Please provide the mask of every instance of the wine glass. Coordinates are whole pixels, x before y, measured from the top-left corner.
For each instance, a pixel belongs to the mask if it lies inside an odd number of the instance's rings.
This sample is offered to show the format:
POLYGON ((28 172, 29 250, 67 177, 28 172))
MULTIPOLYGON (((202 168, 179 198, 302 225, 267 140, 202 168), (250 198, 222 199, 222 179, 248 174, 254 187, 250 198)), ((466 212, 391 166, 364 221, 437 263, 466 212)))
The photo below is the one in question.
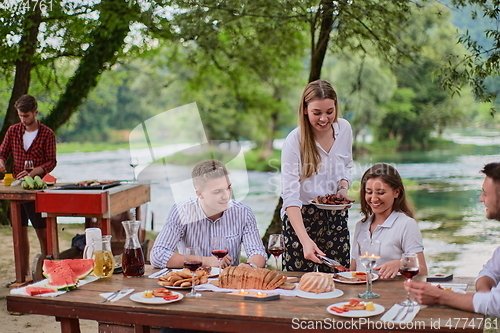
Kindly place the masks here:
POLYGON ((285 252, 284 238, 282 234, 272 234, 269 236, 268 247, 268 251, 275 257, 276 265, 276 271, 278 271, 278 258, 281 254, 285 252))
MULTIPOLYGON (((411 281, 413 277, 419 273, 419 265, 418 258, 416 253, 403 253, 400 262, 400 273, 408 280, 406 281, 411 281)), ((407 294, 407 299, 399 304, 402 306, 413 306, 418 305, 418 302, 411 300, 410 295, 410 291, 407 294)))
POLYGON ((380 295, 372 292, 372 270, 375 266, 377 261, 380 257, 380 241, 376 240, 366 239, 358 243, 359 257, 359 261, 365 266, 367 275, 367 288, 365 292, 358 295, 358 297, 366 299, 371 299, 380 297, 380 295))
POLYGON ((185 295, 187 297, 199 297, 202 295, 196 292, 195 287, 195 282, 196 270, 202 266, 202 258, 201 253, 199 248, 195 247, 188 247, 185 252, 184 259, 184 267, 190 270, 192 274, 192 287, 191 292, 185 295))
POLYGON ((34 164, 32 160, 25 160, 24 165, 24 169, 28 174, 29 176, 30 172, 34 169, 34 164))
POLYGON ((134 157, 131 157, 129 163, 132 168, 133 168, 134 182, 136 182, 137 181, 135 173, 135 168, 139 165, 139 161, 138 158, 134 157))
POLYGON ((214 236, 212 240, 212 250, 211 254, 218 258, 219 266, 219 274, 221 274, 222 270, 221 266, 222 262, 222 260, 228 253, 228 247, 226 237, 222 236, 214 236))

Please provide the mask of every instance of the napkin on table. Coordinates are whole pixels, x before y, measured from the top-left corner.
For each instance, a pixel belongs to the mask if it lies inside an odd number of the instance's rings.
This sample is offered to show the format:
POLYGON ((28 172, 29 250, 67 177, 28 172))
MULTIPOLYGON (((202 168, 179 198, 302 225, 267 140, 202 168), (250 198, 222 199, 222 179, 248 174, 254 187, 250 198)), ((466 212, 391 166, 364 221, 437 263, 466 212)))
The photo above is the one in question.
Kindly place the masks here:
POLYGON ((396 304, 384 314, 381 318, 382 321, 397 323, 407 323, 412 321, 418 313, 421 308, 426 306, 419 305, 413 306, 409 309, 398 304, 396 304), (393 319, 396 314, 402 308, 404 308, 394 320, 393 319), (407 311, 409 311, 406 316, 407 311))

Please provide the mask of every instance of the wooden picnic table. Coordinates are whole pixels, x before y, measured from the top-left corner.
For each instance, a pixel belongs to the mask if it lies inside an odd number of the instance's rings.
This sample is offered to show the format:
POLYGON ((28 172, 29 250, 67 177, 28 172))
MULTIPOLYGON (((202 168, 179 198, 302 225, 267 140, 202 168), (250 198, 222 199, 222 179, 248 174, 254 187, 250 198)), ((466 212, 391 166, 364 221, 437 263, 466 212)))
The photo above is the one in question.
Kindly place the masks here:
POLYGON ((22 259, 25 255, 26 247, 22 242, 26 238, 27 228, 21 227, 21 204, 28 201, 35 201, 36 210, 47 217, 47 253, 57 259, 59 253, 57 223, 57 216, 86 217, 86 227, 100 227, 104 236, 111 233, 110 221, 111 217, 134 208, 138 209, 141 205, 150 201, 150 186, 142 184, 122 184, 117 186, 102 190, 56 190, 50 188, 46 190, 25 190, 20 186, 0 186, 0 200, 10 200, 12 230, 13 234, 14 255, 16 275, 16 284, 25 283, 29 270, 22 259), (94 226, 90 224, 91 218, 95 218, 97 222, 94 226))
MULTIPOLYGON (((351 332, 370 332, 374 331, 395 332, 482 332, 485 324, 494 327, 497 323, 479 314, 459 310, 443 306, 432 306, 421 309, 412 322, 401 326, 380 321, 382 314, 367 318, 344 318, 330 314, 325 310, 329 305, 350 300, 366 289, 365 284, 352 285, 336 283, 336 288, 345 292, 341 297, 330 299, 311 299, 282 296, 279 300, 267 301, 245 301, 242 297, 218 292, 201 292, 203 296, 195 299, 185 298, 177 302, 159 305, 136 303, 127 296, 115 302, 100 303, 100 293, 114 291, 127 287, 135 288, 134 293, 159 287, 156 279, 146 278, 126 278, 120 274, 90 283, 57 297, 50 297, 7 295, 7 311, 14 312, 55 316, 61 323, 61 332, 66 333, 79 333, 79 319, 95 320, 99 322, 99 332, 106 333, 145 332, 156 332, 158 327, 166 326, 177 328, 223 332, 289 332, 295 329, 320 328, 325 331, 330 331, 334 328, 351 332)), ((406 298, 402 277, 389 281, 378 280, 373 283, 373 290, 382 296, 373 301, 388 310, 396 303, 406 298)), ((468 292, 474 292, 473 278, 455 278, 452 282, 469 284, 468 292)), ((300 273, 284 272, 288 275, 300 276, 300 273)), ((147 266, 146 274, 152 273, 152 268, 147 266)), ((185 293, 190 290, 178 290, 185 293)))

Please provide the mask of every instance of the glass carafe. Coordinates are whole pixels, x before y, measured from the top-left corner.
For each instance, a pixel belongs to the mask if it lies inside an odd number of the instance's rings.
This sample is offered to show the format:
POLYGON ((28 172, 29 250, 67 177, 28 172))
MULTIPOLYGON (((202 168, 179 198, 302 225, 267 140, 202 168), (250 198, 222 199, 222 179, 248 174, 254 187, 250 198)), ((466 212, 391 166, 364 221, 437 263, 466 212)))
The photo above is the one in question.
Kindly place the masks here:
POLYGON ((113 273, 114 269, 114 258, 111 249, 111 235, 106 235, 98 240, 94 239, 92 249, 93 247, 92 259, 94 259, 94 265, 93 274, 98 277, 102 278, 107 277, 111 277, 113 273))
POLYGON ((138 277, 143 275, 145 270, 145 262, 143 253, 141 245, 139 241, 138 235, 139 229, 141 225, 141 221, 123 221, 122 224, 124 228, 126 233, 126 237, 123 255, 122 256, 122 268, 124 276, 129 277, 138 277))

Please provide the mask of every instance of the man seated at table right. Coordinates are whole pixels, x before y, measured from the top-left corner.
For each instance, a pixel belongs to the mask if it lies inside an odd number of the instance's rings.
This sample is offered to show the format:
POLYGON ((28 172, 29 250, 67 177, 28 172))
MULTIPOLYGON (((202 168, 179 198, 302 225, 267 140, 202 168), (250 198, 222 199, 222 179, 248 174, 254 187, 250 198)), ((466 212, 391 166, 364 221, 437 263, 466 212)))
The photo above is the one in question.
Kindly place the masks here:
POLYGON ((203 265, 210 266, 218 266, 218 259, 211 254, 211 244, 213 236, 222 236, 226 237, 229 253, 223 259, 222 268, 231 265, 238 265, 240 261, 240 250, 243 243, 247 256, 247 263, 254 267, 264 267, 266 263, 266 252, 259 234, 254 214, 248 206, 231 198, 232 191, 227 169, 222 163, 216 160, 207 160, 196 164, 191 174, 197 197, 174 205, 161 232, 156 239, 150 255, 151 264, 156 267, 182 268, 184 259, 183 252, 187 247, 198 247, 203 257, 203 265), (177 247, 179 252, 174 252, 177 247))
MULTIPOLYGON (((479 313, 490 316, 496 317, 500 317, 500 247, 498 247, 479 273, 476 283, 476 293, 472 294, 459 294, 452 291, 444 290, 436 287, 429 283, 421 282, 405 282, 405 287, 407 291, 411 292, 419 303, 427 305, 437 304, 450 306, 463 310, 479 313)), ((486 164, 481 172, 485 174, 480 202, 483 202, 486 208, 486 218, 500 221, 500 162, 486 164)))

